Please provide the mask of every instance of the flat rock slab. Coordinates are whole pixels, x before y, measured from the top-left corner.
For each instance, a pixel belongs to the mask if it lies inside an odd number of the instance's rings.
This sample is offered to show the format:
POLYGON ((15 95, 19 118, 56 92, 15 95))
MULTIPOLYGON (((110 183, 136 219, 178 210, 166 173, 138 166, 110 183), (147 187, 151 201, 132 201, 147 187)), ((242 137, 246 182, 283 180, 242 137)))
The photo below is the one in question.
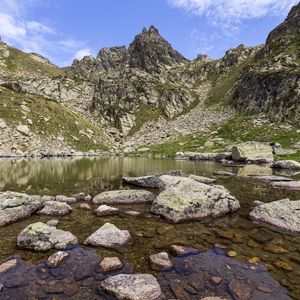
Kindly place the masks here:
POLYGON ((282 161, 277 161, 273 163, 271 167, 274 168, 284 169, 295 170, 300 170, 300 162, 299 162, 292 160, 280 160, 282 161))
POLYGON ((137 186, 149 188, 159 188, 159 177, 163 175, 180 176, 182 176, 182 171, 180 170, 173 170, 175 171, 164 172, 166 173, 152 175, 137 177, 123 177, 122 180, 125 183, 137 186))
POLYGON ((113 249, 118 248, 126 244, 130 241, 131 237, 130 233, 126 230, 121 230, 119 229, 114 225, 110 223, 106 223, 84 241, 84 244, 89 245, 96 246, 100 246, 113 249))
POLYGON ((77 238, 70 232, 57 229, 41 222, 28 225, 24 230, 22 230, 17 239, 17 246, 23 249, 28 249, 38 251, 46 251, 52 249, 63 250, 71 246, 78 244, 77 238))
POLYGON ((185 220, 202 219, 208 217, 214 217, 221 216, 229 212, 234 212, 240 208, 239 201, 233 196, 229 192, 225 187, 221 186, 207 185, 188 178, 169 176, 165 175, 160 177, 162 184, 162 186, 165 190, 158 195, 152 205, 151 210, 154 214, 159 214, 176 223, 185 220))
POLYGON ((34 213, 41 208, 40 197, 38 196, 30 196, 26 194, 19 193, 13 192, 5 192, 0 194, 0 227, 4 226, 9 224, 26 218, 30 216, 34 213))
POLYGON ((275 201, 270 203, 262 204, 254 208, 254 210, 250 213, 250 217, 255 220, 259 220, 277 227, 281 229, 296 233, 300 233, 300 200, 296 201, 291 201, 288 199, 282 199, 284 200, 275 201))
POLYGON ((95 210, 95 214, 98 216, 107 216, 114 215, 118 214, 119 210, 120 209, 109 206, 105 205, 101 205, 95 210))
POLYGON ((101 193, 93 198, 93 203, 98 204, 134 204, 151 203, 155 200, 155 195, 151 192, 143 190, 119 190, 115 191, 110 191, 101 193))
POLYGON ((281 182, 272 182, 271 185, 272 187, 279 188, 283 188, 295 190, 300 190, 300 181, 291 181, 287 182, 283 181, 285 182, 279 181, 281 182))
POLYGON ((276 182, 274 181, 279 181, 283 182, 284 181, 288 182, 289 181, 293 181, 293 179, 291 178, 280 176, 274 176, 258 175, 250 175, 248 176, 254 179, 269 181, 276 182))
POLYGON ((201 183, 208 184, 212 184, 216 182, 216 179, 213 179, 201 176, 191 174, 190 176, 189 174, 189 178, 190 178, 201 183))
POLYGON ((101 282, 100 287, 106 292, 113 295, 118 299, 135 300, 160 300, 162 292, 159 284, 154 276, 149 274, 120 274, 109 278, 101 282))
POLYGON ((54 216, 64 216, 70 214, 72 211, 73 210, 71 206, 64 202, 53 201, 49 201, 42 204, 44 205, 43 209, 39 211, 39 214, 54 216))

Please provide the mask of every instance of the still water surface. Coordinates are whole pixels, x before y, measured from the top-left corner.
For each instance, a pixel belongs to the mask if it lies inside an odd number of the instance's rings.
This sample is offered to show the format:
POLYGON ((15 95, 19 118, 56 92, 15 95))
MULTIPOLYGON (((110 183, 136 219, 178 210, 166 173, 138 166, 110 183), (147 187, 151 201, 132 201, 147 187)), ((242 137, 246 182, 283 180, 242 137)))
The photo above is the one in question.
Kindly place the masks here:
MULTIPOLYGON (((292 201, 300 199, 299 192, 271 188, 267 182, 252 179, 245 176, 254 174, 273 175, 273 170, 267 167, 248 165, 241 168, 228 168, 216 163, 208 162, 177 161, 165 159, 105 157, 101 158, 29 160, 0 160, 0 190, 24 192, 28 194, 55 195, 61 194, 68 195, 83 192, 93 195, 108 190, 133 188, 122 184, 121 176, 138 176, 152 174, 180 168, 186 175, 193 174, 211 177, 214 170, 222 170, 237 173, 238 177, 218 179, 218 184, 224 185, 240 202, 241 208, 237 213, 219 218, 173 225, 161 218, 151 215, 149 205, 139 205, 121 206, 121 213, 117 216, 96 218, 90 211, 79 210, 80 203, 73 204, 74 210, 69 216, 59 218, 58 228, 70 231, 78 237, 80 244, 88 236, 109 220, 119 228, 129 230, 133 238, 131 243, 118 251, 80 247, 70 251, 71 259, 55 271, 51 271, 46 279, 41 279, 42 275, 38 270, 44 266, 44 262, 52 252, 40 253, 16 249, 16 238, 20 231, 29 224, 39 221, 47 222, 51 217, 35 215, 28 219, 0 229, 0 263, 13 256, 18 256, 23 259, 19 269, 13 273, 0 277, 0 281, 8 282, 0 296, 18 299, 49 299, 57 294, 61 297, 77 299, 84 297, 88 299, 115 299, 103 294, 95 287, 102 278, 92 265, 98 263, 99 257, 118 256, 126 263, 122 272, 145 272, 157 275, 167 298, 197 299, 201 296, 214 295, 224 296, 230 299, 234 294, 230 285, 236 275, 240 290, 243 282, 251 288, 251 295, 249 299, 300 299, 300 237, 284 234, 260 224, 254 223, 247 218, 256 200, 267 202, 289 197, 292 201), (174 260, 175 268, 171 271, 158 274, 150 269, 148 260, 149 255, 163 251, 168 251, 171 244, 180 244, 194 247, 200 250, 200 255, 174 260), (85 277, 79 279, 75 275, 79 262, 90 269, 85 277), (51 286, 72 286, 74 294, 70 296, 63 288, 51 290, 51 286), (249 260, 254 258, 260 263, 255 265, 255 271, 245 267, 249 260), (217 253, 213 249, 215 244, 225 246, 227 250, 223 253, 217 253), (198 289, 192 286, 195 273, 203 282, 198 284, 198 289), (137 217, 126 215, 127 210, 137 210, 142 214, 137 217), (269 244, 284 248, 286 253, 270 250, 269 244), (238 255, 232 259, 225 255, 228 250, 234 250, 238 255), (211 277, 221 277, 222 281, 216 285, 211 277), (183 291, 178 288, 186 286, 183 291), (12 284, 13 279, 17 284, 12 284), (188 266, 182 269, 182 265, 188 266), (264 286, 260 287, 260 281, 264 286)), ((295 174, 294 178, 299 180, 299 175, 295 174)))

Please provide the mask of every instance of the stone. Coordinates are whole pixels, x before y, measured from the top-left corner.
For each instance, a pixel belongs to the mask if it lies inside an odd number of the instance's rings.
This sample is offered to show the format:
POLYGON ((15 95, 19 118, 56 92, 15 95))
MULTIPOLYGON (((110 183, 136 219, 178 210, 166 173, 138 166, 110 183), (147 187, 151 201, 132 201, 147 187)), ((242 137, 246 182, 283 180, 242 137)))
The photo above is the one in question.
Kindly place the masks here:
POLYGON ((236 257, 237 256, 237 252, 231 250, 227 252, 227 256, 230 257, 236 257))
POLYGON ((264 250, 271 253, 278 254, 285 254, 290 252, 286 249, 280 246, 270 243, 265 245, 264 244, 263 250, 264 250))
POLYGON ((287 181, 287 182, 289 181, 293 181, 293 179, 291 178, 280 176, 274 176, 258 175, 254 175, 252 176, 248 176, 254 179, 268 181, 272 182, 281 181, 279 182, 287 181))
POLYGON ((240 162, 250 161, 260 163, 265 163, 272 162, 274 161, 273 150, 271 146, 267 143, 263 143, 251 141, 251 142, 242 143, 237 145, 232 146, 232 159, 237 162, 242 161, 240 162))
POLYGON ((282 161, 277 161, 273 163, 271 167, 277 169, 275 168, 281 169, 298 170, 300 170, 300 162, 299 162, 292 160, 280 160, 282 161))
POLYGON ((45 215, 58 216, 64 216, 69 214, 74 210, 68 204, 64 202, 52 201, 47 201, 49 202, 44 202, 44 207, 39 212, 39 214, 45 215))
POLYGON ((221 171, 214 171, 213 174, 217 176, 229 177, 233 177, 237 175, 236 174, 231 172, 221 171))
POLYGON ((75 203, 77 201, 76 197, 69 197, 62 195, 58 195, 55 197, 55 201, 61 202, 65 202, 69 204, 75 203))
POLYGON ((27 125, 18 125, 16 128, 17 131, 23 135, 28 136, 30 132, 30 130, 27 125))
POLYGON ((100 263, 100 269, 104 272, 109 272, 117 270, 122 268, 123 267, 123 263, 121 261, 118 257, 105 257, 100 263))
POLYGON ((150 256, 150 264, 152 269, 158 271, 168 270, 168 269, 172 268, 172 263, 169 258, 168 254, 165 252, 160 252, 162 253, 155 254, 150 256))
POLYGON ((18 264, 18 260, 16 259, 12 259, 0 265, 0 274, 6 273, 7 272, 11 270, 17 266, 18 264))
POLYGON ((0 129, 3 130, 7 128, 7 125, 4 120, 0 118, 0 129))
POLYGON ((286 261, 278 260, 273 263, 277 268, 278 268, 282 269, 286 271, 292 271, 293 269, 292 265, 288 262, 286 261))
POLYGON ((106 292, 113 295, 118 299, 137 300, 157 300, 161 299, 162 293, 160 286, 154 276, 149 274, 120 274, 106 279, 100 283, 101 288, 106 292))
POLYGON ((59 221, 57 219, 53 219, 48 221, 47 222, 46 224, 50 226, 55 227, 58 225, 59 221))
POLYGON ((250 214, 250 218, 270 224, 280 228, 281 229, 296 233, 300 233, 300 200, 296 201, 291 201, 288 199, 280 200, 260 205, 254 208, 250 214))
POLYGON ((115 225, 112 224, 107 222, 100 228, 86 239, 83 243, 87 245, 97 246, 101 246, 107 248, 115 249, 127 244, 130 241, 131 237, 130 233, 126 230, 122 230, 118 229, 115 225))
POLYGON ((92 196, 91 195, 87 195, 83 198, 85 199, 83 200, 88 202, 92 201, 92 196))
POLYGON ((208 217, 215 217, 224 215, 224 214, 238 210, 240 206, 238 200, 229 193, 224 187, 220 186, 207 185, 188 178, 164 175, 160 177, 164 191, 161 192, 153 203, 151 209, 154 214, 159 214, 175 223, 186 220, 202 219, 208 217))
POLYGON ((22 249, 26 249, 38 251, 46 251, 52 249, 63 250, 69 247, 75 246, 78 242, 77 238, 70 232, 57 229, 41 222, 31 224, 21 231, 22 232, 18 235, 17 242, 18 247, 22 249))
POLYGON ((91 210, 91 207, 86 203, 82 203, 84 204, 80 204, 80 208, 86 210, 91 210))
POLYGON ((229 289, 230 293, 234 296, 234 299, 246 300, 251 299, 252 295, 252 291, 251 287, 246 285, 245 283, 237 281, 238 280, 233 280, 229 282, 229 289))
POLYGON ((140 190, 119 190, 115 191, 111 191, 105 192, 99 194, 93 198, 93 203, 98 204, 134 204, 151 203, 155 200, 155 195, 152 193, 148 191, 140 190))
POLYGON ((33 125, 33 121, 30 119, 28 119, 26 120, 28 125, 33 125))
POLYGON ((213 179, 205 177, 192 174, 188 176, 190 177, 188 178, 190 178, 201 183, 208 184, 214 184, 216 181, 216 179, 213 179))
POLYGON ((275 188, 279 188, 295 190, 300 190, 300 181, 290 181, 288 182, 284 181, 281 181, 277 182, 273 182, 272 181, 271 186, 275 188))
POLYGON ((41 206, 41 202, 39 201, 39 197, 31 196, 25 194, 13 192, 4 192, 0 194, 0 227, 2 227, 9 224, 26 218, 30 216, 38 210, 41 206))
POLYGON ((140 177, 123 177, 122 180, 125 183, 137 186, 149 188, 159 188, 159 177, 163 175, 180 176, 182 176, 182 171, 180 170, 177 170, 173 171, 169 171, 165 173, 153 175, 144 176, 140 177))
POLYGON ((199 252, 197 249, 191 247, 187 247, 178 245, 171 245, 170 247, 170 251, 172 255, 177 256, 181 256, 195 254, 199 252))
POLYGON ((57 266, 64 260, 69 256, 69 254, 63 251, 58 251, 49 257, 47 261, 48 266, 52 267, 56 267, 57 266))
POLYGON ((118 214, 119 210, 120 209, 109 206, 105 205, 100 205, 95 211, 96 215, 99 216, 107 216, 114 215, 118 214))
POLYGON ((130 210, 129 211, 125 211, 125 214, 132 216, 138 216, 142 214, 138 211, 130 210))

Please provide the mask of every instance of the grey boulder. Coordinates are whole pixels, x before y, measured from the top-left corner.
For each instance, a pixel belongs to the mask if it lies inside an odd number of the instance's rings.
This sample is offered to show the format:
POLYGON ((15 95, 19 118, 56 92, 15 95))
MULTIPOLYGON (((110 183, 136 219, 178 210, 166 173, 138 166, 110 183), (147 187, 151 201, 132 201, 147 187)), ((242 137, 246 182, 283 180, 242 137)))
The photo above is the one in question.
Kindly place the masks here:
POLYGON ((47 201, 49 202, 45 202, 44 205, 43 209, 40 211, 39 210, 39 214, 54 216, 64 216, 69 214, 72 212, 72 208, 68 204, 64 202, 52 201, 47 201))
POLYGON ((52 249, 63 250, 71 246, 78 244, 78 240, 72 233, 55 228, 41 222, 28 225, 25 229, 22 230, 17 239, 17 243, 18 247, 24 249, 28 249, 38 251, 46 251, 52 249))
POLYGON ((250 218, 264 222, 280 228, 281 229, 295 233, 300 233, 300 200, 296 201, 291 201, 288 199, 284 199, 282 200, 276 201, 259 205, 254 208, 250 214, 250 218))
POLYGON ((229 192, 226 188, 222 186, 208 185, 198 182, 189 178, 179 177, 165 175, 160 177, 162 187, 164 191, 160 193, 152 204, 151 211, 156 214, 159 214, 176 223, 182 221, 187 220, 202 219, 208 217, 214 217, 221 216, 227 213, 236 211, 240 208, 239 201, 233 196, 229 192))

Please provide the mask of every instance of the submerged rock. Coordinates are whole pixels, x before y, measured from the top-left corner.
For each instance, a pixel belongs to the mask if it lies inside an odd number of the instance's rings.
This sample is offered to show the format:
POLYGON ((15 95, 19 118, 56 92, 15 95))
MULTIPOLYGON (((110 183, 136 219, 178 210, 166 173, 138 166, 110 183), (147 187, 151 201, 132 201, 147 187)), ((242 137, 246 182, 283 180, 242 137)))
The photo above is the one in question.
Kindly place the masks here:
POLYGON ((123 263, 121 261, 118 257, 107 257, 103 259, 100 264, 100 269, 104 272, 109 272, 117 270, 122 268, 123 267, 123 263))
POLYGON ((44 207, 43 208, 39 213, 40 214, 55 216, 64 216, 71 213, 73 209, 67 203, 55 201, 49 201, 44 203, 44 207))
POLYGON ((199 252, 197 249, 191 247, 187 247, 178 245, 171 245, 170 247, 170 251, 172 255, 177 256, 181 256, 195 254, 199 252))
POLYGON ((284 181, 288 182, 289 181, 293 181, 293 179, 291 178, 289 178, 281 176, 273 176, 257 175, 250 175, 248 176, 254 179, 269 181, 274 182, 279 181, 283 182, 284 181))
POLYGON ((54 267, 58 266, 63 260, 69 256, 69 254, 63 251, 59 251, 55 253, 48 258, 47 263, 49 266, 54 267))
POLYGON ((86 239, 84 242, 84 244, 95 246, 100 246, 114 249, 124 245, 128 243, 131 238, 131 237, 130 233, 126 230, 122 230, 118 229, 115 225, 112 224, 107 222, 100 228, 86 239))
POLYGON ((295 170, 300 170, 300 162, 299 162, 292 160, 280 160, 282 161, 277 161, 273 163, 271 167, 274 168, 284 169, 295 170))
POLYGON ((295 190, 300 190, 300 181, 290 181, 288 182, 284 181, 281 181, 277 182, 272 182, 271 185, 272 187, 279 188, 285 188, 295 190))
POLYGON ((151 203, 155 200, 155 195, 152 193, 148 191, 142 190, 115 190, 117 191, 112 191, 104 192, 99 194, 93 198, 93 203, 98 204, 130 204, 147 203, 151 203))
POLYGON ((95 210, 95 214, 98 216, 105 216, 114 215, 118 214, 119 210, 120 209, 109 206, 105 205, 101 205, 95 210))
POLYGON ((190 178, 201 183, 208 184, 212 184, 216 182, 216 179, 213 179, 201 176, 191 174, 190 176, 189 174, 189 178, 190 178))
POLYGON ((18 264, 19 263, 17 259, 12 259, 0 265, 0 274, 5 273, 16 267, 18 264))
POLYGON ((41 222, 28 225, 26 228, 22 230, 17 239, 17 246, 23 249, 28 249, 38 251, 46 251, 52 249, 63 250, 69 247, 77 244, 78 242, 77 238, 70 232, 57 229, 41 222))
POLYGON ((162 253, 155 254, 150 256, 150 264, 152 269, 158 271, 166 270, 172 268, 172 263, 169 258, 168 254, 165 252, 160 252, 162 253))
POLYGON ((0 227, 4 226, 11 223, 24 219, 30 216, 42 207, 38 196, 30 196, 25 194, 13 192, 5 192, 0 194, 0 227))
POLYGON ((235 161, 247 161, 257 163, 265 163, 274 162, 273 149, 268 143, 263 143, 251 141, 252 142, 247 142, 236 145, 232 147, 232 159, 235 161))
POLYGON ((215 171, 212 173, 216 176, 231 177, 236 176, 236 174, 234 173, 223 171, 215 171))
POLYGON ((152 206, 151 211, 156 214, 159 214, 174 222, 178 222, 186 220, 198 219, 202 219, 210 216, 215 217, 223 215, 229 212, 234 212, 240 208, 239 201, 234 197, 222 186, 213 186, 204 184, 191 179, 190 178, 176 177, 164 175, 160 177, 162 184, 162 186, 165 190, 158 195, 152 206))
POLYGON ((154 276, 149 274, 120 274, 109 278, 101 282, 100 287, 106 292, 113 295, 118 299, 135 300, 157 300, 161 299, 162 292, 159 284, 154 276))
POLYGON ((163 175, 180 176, 182 176, 182 171, 180 170, 176 170, 174 171, 170 171, 165 173, 153 175, 138 177, 123 177, 122 180, 125 183, 137 186, 149 188, 159 188, 159 177, 163 175))
POLYGON ((254 209, 250 214, 251 219, 262 221, 280 228, 281 229, 286 230, 291 232, 300 233, 300 200, 296 201, 291 201, 288 199, 282 199, 284 200, 275 201, 270 203, 262 204, 254 208, 254 209))

